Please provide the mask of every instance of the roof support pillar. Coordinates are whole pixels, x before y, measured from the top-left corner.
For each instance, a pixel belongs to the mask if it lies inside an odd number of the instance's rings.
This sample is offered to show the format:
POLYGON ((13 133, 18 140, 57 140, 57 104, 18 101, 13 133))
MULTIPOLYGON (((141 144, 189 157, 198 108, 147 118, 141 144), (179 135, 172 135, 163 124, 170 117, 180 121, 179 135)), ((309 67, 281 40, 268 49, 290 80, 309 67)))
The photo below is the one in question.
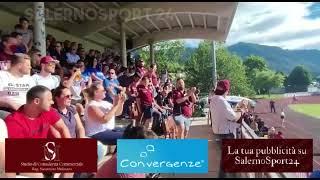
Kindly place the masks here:
POLYGON ((45 23, 44 2, 35 2, 33 3, 34 9, 34 46, 38 49, 40 50, 42 56, 45 56, 46 54, 46 42, 45 23))
POLYGON ((215 89, 217 82, 217 78, 216 63, 216 49, 215 42, 213 39, 212 44, 212 57, 213 69, 213 73, 212 71, 213 75, 213 86, 215 89))
POLYGON ((151 64, 155 63, 155 59, 154 48, 154 43, 151 39, 149 42, 150 57, 151 63, 151 64))
POLYGON ((126 47, 126 38, 125 27, 125 23, 122 21, 120 21, 120 34, 121 38, 120 36, 121 42, 121 55, 122 63, 123 67, 127 67, 127 55, 126 50, 127 52, 126 47))

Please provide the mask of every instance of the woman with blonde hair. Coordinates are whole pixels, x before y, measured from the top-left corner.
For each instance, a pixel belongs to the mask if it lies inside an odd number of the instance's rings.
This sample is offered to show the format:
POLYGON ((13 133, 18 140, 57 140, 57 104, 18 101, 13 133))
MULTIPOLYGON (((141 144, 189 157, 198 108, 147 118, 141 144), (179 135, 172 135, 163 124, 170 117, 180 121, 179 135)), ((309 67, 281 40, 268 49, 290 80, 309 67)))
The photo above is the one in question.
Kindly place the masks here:
POLYGON ((106 92, 101 82, 97 83, 93 83, 89 88, 85 90, 85 95, 87 99, 88 103, 85 108, 84 120, 86 136, 96 139, 104 144, 111 145, 116 145, 117 139, 121 138, 123 134, 123 129, 115 129, 115 116, 121 115, 123 109, 123 105, 125 100, 124 92, 119 93, 121 94, 116 95, 113 104, 109 103, 110 102, 104 100, 106 92))
POLYGON ((236 110, 239 110, 242 109, 246 111, 244 112, 248 112, 249 101, 245 99, 242 99, 236 106, 236 110))

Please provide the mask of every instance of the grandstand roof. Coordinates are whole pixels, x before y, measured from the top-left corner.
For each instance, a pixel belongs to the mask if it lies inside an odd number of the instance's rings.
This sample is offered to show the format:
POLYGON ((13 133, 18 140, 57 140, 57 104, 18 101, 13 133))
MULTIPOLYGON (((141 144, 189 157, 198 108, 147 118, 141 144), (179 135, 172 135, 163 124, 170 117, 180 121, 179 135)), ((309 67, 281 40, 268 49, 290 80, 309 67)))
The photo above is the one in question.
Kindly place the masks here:
MULTIPOLYGON (((151 41, 155 42, 165 40, 189 38, 202 39, 209 39, 219 41, 225 41, 229 32, 237 6, 237 2, 141 2, 45 2, 45 7, 48 12, 46 15, 46 25, 73 35, 104 47, 119 47, 120 41, 120 19, 125 22, 125 30, 127 37, 131 45, 126 46, 129 50, 147 45, 151 41), (67 12, 71 12, 73 18, 66 18, 67 12)), ((33 2, 0 2, 0 11, 5 11, 17 16, 26 15, 32 15, 33 2)))

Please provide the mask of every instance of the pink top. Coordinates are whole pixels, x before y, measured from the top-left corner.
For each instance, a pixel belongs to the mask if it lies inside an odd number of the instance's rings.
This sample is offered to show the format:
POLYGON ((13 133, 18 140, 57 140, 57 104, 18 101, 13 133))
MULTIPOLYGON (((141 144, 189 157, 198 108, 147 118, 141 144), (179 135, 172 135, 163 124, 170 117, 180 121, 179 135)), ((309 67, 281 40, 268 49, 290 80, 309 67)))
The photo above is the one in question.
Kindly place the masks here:
POLYGON ((133 174, 117 173, 117 159, 116 154, 112 156, 111 159, 107 160, 98 170, 97 175, 96 173, 96 178, 145 178, 145 174, 133 174))

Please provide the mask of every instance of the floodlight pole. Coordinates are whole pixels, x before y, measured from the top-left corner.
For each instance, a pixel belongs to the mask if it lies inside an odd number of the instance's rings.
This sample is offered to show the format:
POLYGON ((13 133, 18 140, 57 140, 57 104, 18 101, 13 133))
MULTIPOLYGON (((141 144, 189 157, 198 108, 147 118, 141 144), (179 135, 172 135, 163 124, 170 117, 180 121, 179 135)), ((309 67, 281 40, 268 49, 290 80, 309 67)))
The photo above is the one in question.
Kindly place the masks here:
POLYGON ((215 42, 213 39, 212 44, 212 57, 213 69, 212 74, 213 72, 213 86, 215 89, 217 82, 217 78, 216 63, 216 49, 215 42))

